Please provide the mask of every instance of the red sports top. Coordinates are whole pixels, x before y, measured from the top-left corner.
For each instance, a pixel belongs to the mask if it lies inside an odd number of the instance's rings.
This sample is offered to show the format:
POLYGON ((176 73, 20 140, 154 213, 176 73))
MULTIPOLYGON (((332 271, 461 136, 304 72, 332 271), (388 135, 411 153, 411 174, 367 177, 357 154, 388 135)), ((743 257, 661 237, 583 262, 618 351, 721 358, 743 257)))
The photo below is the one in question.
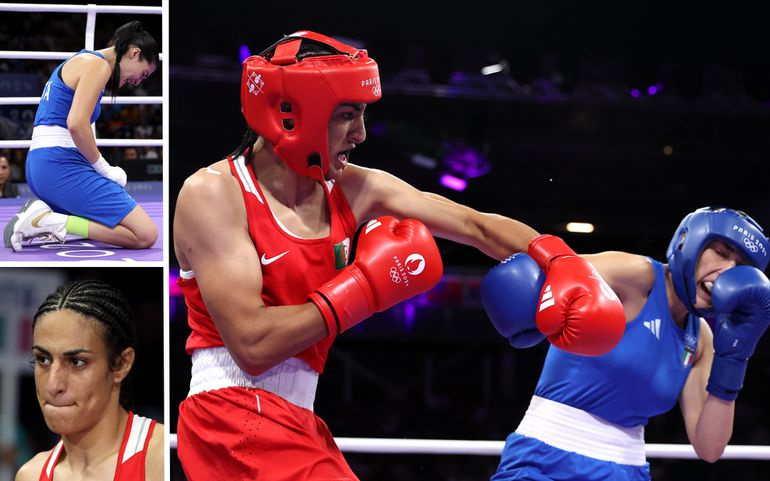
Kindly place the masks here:
MULTIPOLYGON (((145 464, 147 448, 157 421, 134 414, 129 411, 124 437, 118 454, 116 468, 113 481, 145 481, 145 464)), ((43 467, 39 481, 54 481, 54 470, 64 449, 63 441, 60 440, 50 454, 43 467)))
MULTIPOLYGON (((238 181, 241 188, 246 208, 250 235, 260 259, 263 279, 262 298, 265 306, 288 305, 298 305, 308 302, 308 294, 336 275, 337 271, 346 265, 351 241, 356 229, 356 221, 341 188, 336 188, 333 181, 322 182, 330 210, 331 228, 329 237, 314 239, 305 239, 294 236, 285 229, 273 215, 257 182, 252 168, 242 156, 236 159, 228 158, 231 171, 238 181)), ((185 279, 179 277, 178 283, 184 295, 188 311, 188 323, 192 331, 186 343, 186 350, 190 355, 195 349, 224 346, 223 342, 203 301, 195 278, 185 279)), ((333 337, 327 337, 294 356, 305 361, 317 372, 322 372, 333 337)))

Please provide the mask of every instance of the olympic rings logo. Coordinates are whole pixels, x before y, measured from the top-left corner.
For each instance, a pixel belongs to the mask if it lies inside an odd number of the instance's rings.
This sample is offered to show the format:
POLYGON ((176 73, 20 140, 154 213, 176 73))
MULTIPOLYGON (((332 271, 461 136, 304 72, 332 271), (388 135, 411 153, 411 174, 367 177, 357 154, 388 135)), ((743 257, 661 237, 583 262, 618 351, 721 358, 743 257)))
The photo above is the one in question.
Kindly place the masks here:
POLYGON ((389 274, 393 283, 397 284, 401 282, 401 277, 396 267, 391 267, 389 274))
POLYGON ((744 237, 743 240, 744 243, 750 252, 754 253, 758 252, 759 248, 758 247, 753 241, 746 237, 744 237))

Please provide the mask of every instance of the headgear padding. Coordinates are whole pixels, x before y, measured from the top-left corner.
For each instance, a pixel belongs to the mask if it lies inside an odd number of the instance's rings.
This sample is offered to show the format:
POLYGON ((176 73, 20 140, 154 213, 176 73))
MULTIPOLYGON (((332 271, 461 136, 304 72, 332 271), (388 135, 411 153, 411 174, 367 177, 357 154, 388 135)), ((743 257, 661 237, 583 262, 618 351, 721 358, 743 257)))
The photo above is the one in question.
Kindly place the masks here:
POLYGON ((249 57, 243 62, 241 93, 242 112, 250 128, 272 144, 277 155, 295 172, 322 181, 330 168, 328 138, 328 127, 332 111, 342 103, 371 103, 382 97, 377 63, 363 50, 357 49, 320 34, 308 31, 300 31, 285 37, 259 55, 249 57), (297 58, 302 42, 316 43, 335 53, 297 58))
POLYGON ((768 238, 764 235, 762 227, 745 213, 727 208, 703 207, 689 214, 682 220, 669 245, 666 253, 675 291, 690 312, 700 317, 713 318, 713 312, 709 309, 695 309, 694 305, 696 301, 695 270, 701 253, 712 240, 720 240, 734 248, 753 266, 764 271, 768 264, 768 238))

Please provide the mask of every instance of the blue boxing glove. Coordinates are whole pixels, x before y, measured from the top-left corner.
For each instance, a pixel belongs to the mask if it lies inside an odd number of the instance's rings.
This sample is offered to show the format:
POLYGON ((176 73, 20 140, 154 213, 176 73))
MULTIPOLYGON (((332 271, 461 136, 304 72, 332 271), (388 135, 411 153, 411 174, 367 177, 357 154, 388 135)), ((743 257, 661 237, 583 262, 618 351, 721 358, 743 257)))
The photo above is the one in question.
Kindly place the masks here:
POLYGON ((520 253, 512 255, 490 270, 481 282, 481 295, 482 303, 492 323, 501 335, 515 348, 528 348, 542 341, 546 337, 536 328, 535 315, 541 290, 546 276, 536 262, 528 255, 520 253))
POLYGON ((725 271, 718 276, 712 287, 712 302, 714 310, 717 314, 717 320, 714 336, 714 359, 707 387, 708 392, 724 400, 735 400, 742 387, 748 360, 753 353, 760 338, 770 324, 770 282, 760 269, 749 266, 738 266, 725 271))

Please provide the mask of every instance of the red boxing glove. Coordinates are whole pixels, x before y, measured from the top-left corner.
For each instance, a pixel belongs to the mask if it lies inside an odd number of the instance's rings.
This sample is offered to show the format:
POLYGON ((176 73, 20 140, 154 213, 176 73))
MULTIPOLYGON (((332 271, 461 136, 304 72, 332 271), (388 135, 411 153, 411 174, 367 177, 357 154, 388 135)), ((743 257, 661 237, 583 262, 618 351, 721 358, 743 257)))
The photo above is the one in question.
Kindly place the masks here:
POLYGON ((366 225, 360 227, 352 244, 350 264, 331 280, 309 295, 309 299, 318 307, 326 322, 329 334, 335 336, 376 313, 382 311, 408 298, 431 289, 437 284, 443 273, 442 261, 433 236, 424 224, 414 219, 400 221, 389 215, 369 221, 366 225))
POLYGON ((547 274, 540 296, 540 300, 535 320, 538 327, 553 345, 567 352, 589 356, 596 356, 608 353, 619 343, 624 333, 626 324, 625 315, 622 304, 615 293, 588 261, 579 256, 559 238, 551 235, 542 235, 530 241, 528 253, 547 274))

